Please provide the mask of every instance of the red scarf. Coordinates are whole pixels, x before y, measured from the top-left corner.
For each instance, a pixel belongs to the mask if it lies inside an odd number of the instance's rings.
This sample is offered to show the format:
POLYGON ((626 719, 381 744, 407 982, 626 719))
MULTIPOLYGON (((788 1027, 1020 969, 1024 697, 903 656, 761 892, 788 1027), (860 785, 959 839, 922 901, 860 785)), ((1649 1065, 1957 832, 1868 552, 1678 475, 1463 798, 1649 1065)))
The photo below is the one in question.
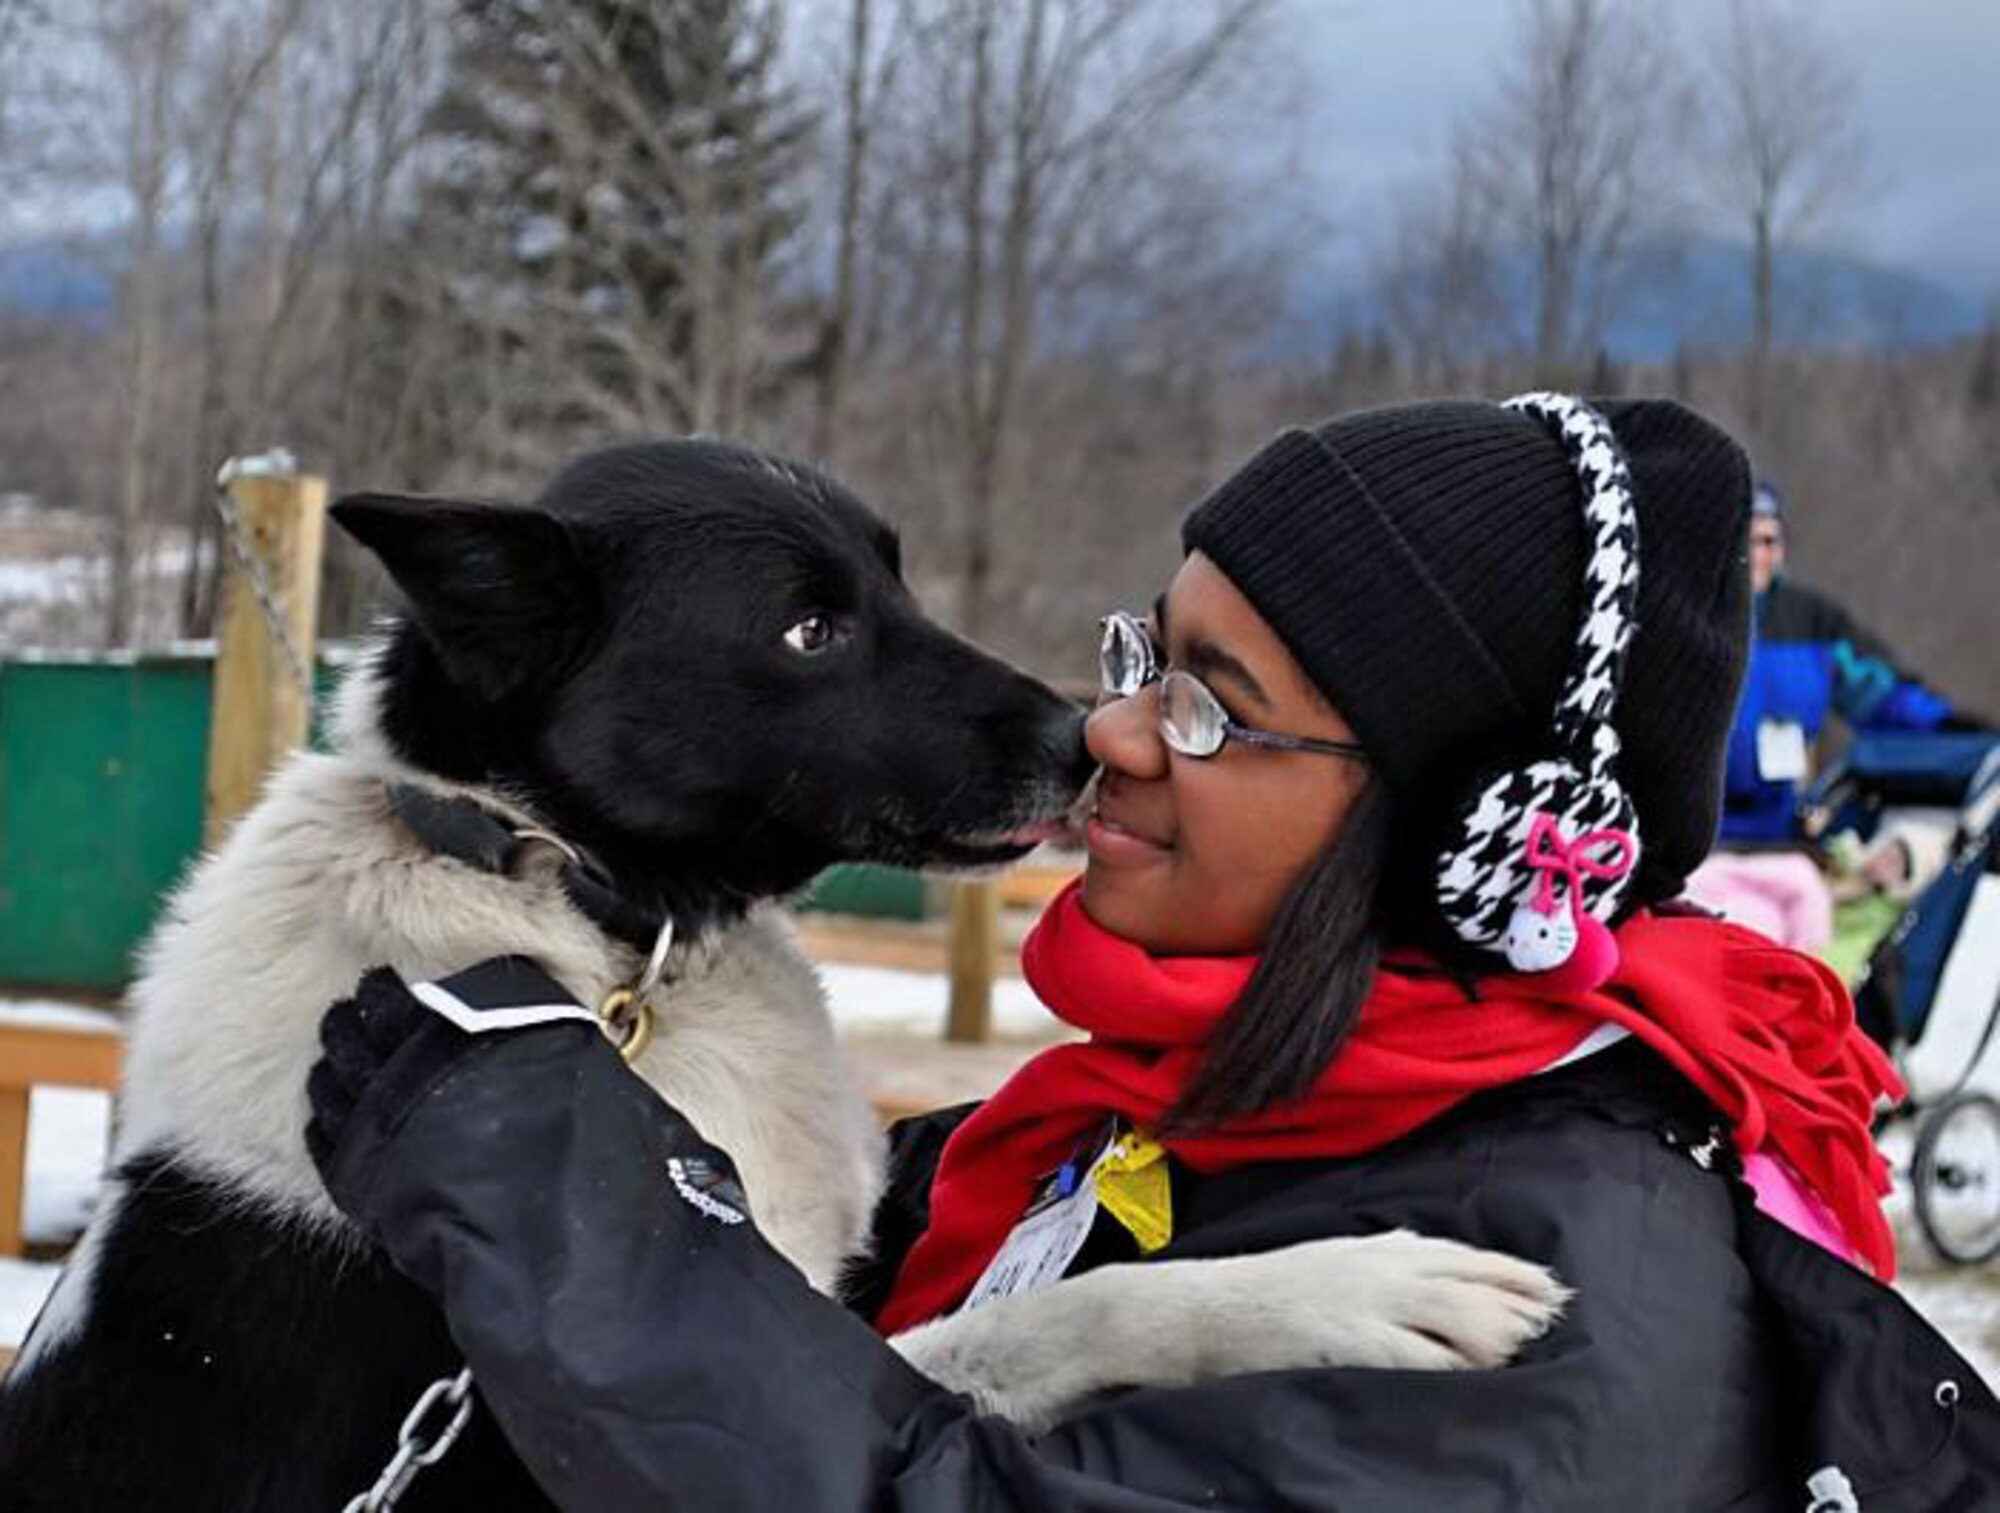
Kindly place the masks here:
MULTIPOLYGON (((1616 932, 1622 962, 1610 981, 1594 992, 1561 994, 1526 976, 1491 976, 1472 1001, 1446 976, 1401 962, 1382 966, 1349 1040, 1305 1098, 1197 1136, 1163 1141, 1174 1157, 1201 1173, 1272 1160, 1350 1156, 1395 1140, 1476 1093, 1538 1073, 1606 1021, 1626 1028, 1684 1074, 1731 1120, 1742 1153, 1774 1148, 1831 1208, 1849 1239, 1880 1278, 1894 1274, 1894 1247, 1878 1198, 1888 1191, 1888 1170, 1869 1133, 1877 1098, 1903 1092, 1885 1056, 1855 1028, 1851 1003, 1839 980, 1823 965, 1742 928, 1699 917, 1639 915, 1616 932)), ((1028 1205, 1039 1186, 1110 1113, 1152 1131, 1188 1086, 1209 1036, 1250 978, 1256 958, 1156 958, 1092 923, 1073 884, 1050 907, 1024 946, 1024 973, 1039 996, 1062 1019, 1090 1032, 1090 1040, 1047 1049, 1020 1068, 947 1142, 931 1191, 930 1225, 906 1257, 877 1325, 890 1334, 949 1311, 962 1301, 1028 1205)))

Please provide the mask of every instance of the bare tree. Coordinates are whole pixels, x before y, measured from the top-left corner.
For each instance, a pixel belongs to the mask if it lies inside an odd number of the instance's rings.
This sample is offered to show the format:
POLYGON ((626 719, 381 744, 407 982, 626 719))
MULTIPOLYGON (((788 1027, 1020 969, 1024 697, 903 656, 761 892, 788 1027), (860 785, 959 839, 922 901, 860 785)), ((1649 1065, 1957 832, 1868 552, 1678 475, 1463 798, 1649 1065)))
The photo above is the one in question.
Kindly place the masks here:
MULTIPOLYGON (((376 251, 336 232, 361 218, 381 229, 389 183, 409 156, 422 106, 421 58, 428 28, 421 10, 387 0, 245 0, 226 27, 211 35, 192 74, 183 130, 190 178, 198 300, 198 405, 191 465, 174 492, 186 502, 189 551, 181 598, 183 632, 199 635, 210 621, 218 559, 210 552, 213 468, 230 452, 267 445, 300 425, 294 407, 304 370, 322 368, 328 350, 344 354, 365 334, 347 294, 376 251)), ((328 396, 338 416, 353 416, 346 394, 328 396)))
POLYGON ((119 478, 111 515, 105 645, 127 645, 133 632, 136 560, 154 458, 156 409, 159 402, 169 253, 164 243, 167 223, 182 190, 174 131, 176 91, 186 60, 192 15, 182 0, 95 0, 76 33, 97 87, 75 119, 83 149, 108 169, 125 201, 127 234, 123 268, 125 351, 119 478))
POLYGON ((890 182, 894 199, 879 227, 876 252, 894 263, 896 274, 876 281, 897 305, 893 319, 905 356, 917 363, 940 363, 923 427, 959 504, 959 622, 977 636, 989 614, 1005 463, 1020 434, 1023 385, 1059 315, 1073 337, 1087 329, 1093 300, 1113 298, 1130 270, 1132 249, 1177 209, 1168 188, 1195 190, 1187 145, 1202 114, 1234 81, 1270 0, 1209 0, 1173 6, 1157 0, 954 0, 927 12, 911 32, 890 182))
POLYGON ((31 34, 44 18, 39 6, 28 0, 0 0, 0 193, 11 190, 19 172, 16 118, 20 112, 31 34))
MULTIPOLYGON (((277 70, 284 48, 301 21, 307 0, 282 0, 271 12, 233 15, 207 58, 208 79, 185 124, 192 174, 193 245, 198 277, 199 363, 195 464, 198 473, 220 462, 230 427, 224 299, 226 233, 230 214, 237 211, 237 161, 246 118, 277 70)), ((188 502, 188 560, 182 575, 180 614, 184 634, 198 634, 207 628, 210 607, 204 591, 212 581, 201 551, 210 533, 211 506, 199 476, 184 489, 188 502)))
POLYGON ((1502 247, 1497 246, 1484 195, 1473 180, 1477 171, 1463 153, 1454 153, 1442 192, 1411 191, 1395 227, 1379 280, 1385 322, 1389 333, 1422 383, 1435 391, 1455 390, 1468 370, 1494 351, 1508 335, 1509 312, 1502 247))
MULTIPOLYGON (((86 345, 100 395, 116 402, 116 434, 98 436, 96 455, 116 460, 105 478, 81 478, 72 494, 108 521, 104 640, 122 645, 138 634, 173 633, 155 584, 164 564, 145 565, 149 546, 185 547, 178 621, 183 634, 205 629, 216 562, 210 478, 224 453, 281 440, 305 451, 331 443, 338 408, 329 358, 351 335, 332 298, 349 269, 371 256, 333 232, 349 218, 347 199, 368 185, 344 166, 376 145, 383 111, 399 120, 423 109, 423 93, 399 61, 412 34, 428 29, 427 9, 387 0, 96 0, 51 14, 40 61, 51 77, 34 91, 43 202, 115 203, 121 222, 116 247, 103 234, 77 238, 97 253, 118 295, 108 338, 86 345)), ((406 127, 385 162, 408 152, 406 127)))
POLYGON ((1647 233, 1663 225, 1668 175, 1665 157, 1686 99, 1674 84, 1674 58, 1652 14, 1631 0, 1528 0, 1511 67, 1494 98, 1465 121, 1456 135, 1454 192, 1471 196, 1467 223, 1486 226, 1502 257, 1525 253, 1532 271, 1532 325, 1526 345, 1545 376, 1586 363, 1600 344, 1607 317, 1633 270, 1647 233))
POLYGON ((865 222, 883 106, 894 90, 908 23, 908 0, 897 0, 886 29, 878 29, 876 0, 849 0, 841 90, 833 115, 839 130, 838 194, 834 212, 832 285, 826 300, 814 362, 817 378, 811 436, 814 455, 830 466, 838 463, 839 439, 849 374, 857 353, 865 222))
POLYGON ((1817 24, 1814 8, 1787 0, 1762 0, 1755 6, 1732 0, 1728 25, 1712 39, 1705 112, 1712 147, 1705 155, 1709 194, 1750 238, 1751 339, 1747 380, 1751 429, 1761 429, 1766 413, 1777 300, 1775 265, 1780 249, 1817 228, 1860 188, 1865 145, 1853 114, 1855 84, 1852 71, 1840 62, 1817 24))

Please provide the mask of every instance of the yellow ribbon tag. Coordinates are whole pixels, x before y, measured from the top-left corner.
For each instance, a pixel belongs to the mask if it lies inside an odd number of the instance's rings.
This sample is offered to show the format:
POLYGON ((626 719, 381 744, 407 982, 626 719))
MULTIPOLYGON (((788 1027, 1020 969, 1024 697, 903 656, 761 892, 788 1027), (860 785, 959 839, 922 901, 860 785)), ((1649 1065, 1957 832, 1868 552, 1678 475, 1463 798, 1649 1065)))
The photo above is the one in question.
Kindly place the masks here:
POLYGON ((1151 1254, 1168 1244, 1173 1232, 1170 1173, 1165 1150, 1156 1142, 1133 1131, 1117 1139, 1099 1160, 1093 1173, 1100 1205, 1132 1234, 1143 1254, 1151 1254))

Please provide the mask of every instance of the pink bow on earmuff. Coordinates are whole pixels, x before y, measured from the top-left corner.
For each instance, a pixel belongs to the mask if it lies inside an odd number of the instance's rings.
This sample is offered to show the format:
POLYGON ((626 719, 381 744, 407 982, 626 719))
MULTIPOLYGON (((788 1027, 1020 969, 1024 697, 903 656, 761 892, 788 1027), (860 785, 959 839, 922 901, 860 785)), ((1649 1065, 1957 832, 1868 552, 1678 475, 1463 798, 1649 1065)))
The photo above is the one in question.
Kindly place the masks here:
POLYGON ((1507 959, 1514 970, 1548 975, 1551 985, 1588 991, 1608 979, 1618 966, 1618 949, 1610 931, 1584 908, 1583 890, 1585 877, 1609 881, 1626 876, 1637 862, 1637 840, 1625 829, 1601 828, 1566 838, 1557 815, 1542 810, 1533 816, 1524 851, 1525 864, 1540 875, 1532 901, 1517 908, 1507 927, 1504 942, 1507 959), (1567 885, 1568 909, 1564 911, 1557 890, 1558 880, 1567 885))
POLYGON ((1582 878, 1588 876, 1608 881, 1624 876, 1636 862, 1637 844, 1625 829, 1605 828, 1586 832, 1572 840, 1565 838, 1557 817, 1543 810, 1534 816, 1524 852, 1528 867, 1542 871, 1532 907, 1546 914, 1555 909, 1555 885, 1559 876, 1568 883, 1573 906, 1580 909, 1582 878), (1609 846, 1612 850, 1610 857, 1593 856, 1592 848, 1609 846))

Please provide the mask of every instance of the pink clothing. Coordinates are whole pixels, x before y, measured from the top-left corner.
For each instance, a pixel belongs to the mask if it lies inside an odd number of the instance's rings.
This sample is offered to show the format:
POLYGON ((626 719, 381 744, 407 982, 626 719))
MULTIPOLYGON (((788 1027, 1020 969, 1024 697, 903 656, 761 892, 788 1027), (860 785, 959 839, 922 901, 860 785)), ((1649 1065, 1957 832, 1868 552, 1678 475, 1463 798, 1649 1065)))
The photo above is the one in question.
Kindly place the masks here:
POLYGON ((1831 1213, 1782 1158, 1761 1151, 1743 1158, 1744 1175, 1754 1192, 1759 1210, 1852 1265, 1861 1266, 1859 1255, 1848 1242, 1831 1213))
POLYGON ((1782 945, 1813 952, 1833 938, 1832 892, 1812 859, 1797 852, 1747 853, 1717 852, 1709 857, 1687 880, 1686 898, 1782 945))

